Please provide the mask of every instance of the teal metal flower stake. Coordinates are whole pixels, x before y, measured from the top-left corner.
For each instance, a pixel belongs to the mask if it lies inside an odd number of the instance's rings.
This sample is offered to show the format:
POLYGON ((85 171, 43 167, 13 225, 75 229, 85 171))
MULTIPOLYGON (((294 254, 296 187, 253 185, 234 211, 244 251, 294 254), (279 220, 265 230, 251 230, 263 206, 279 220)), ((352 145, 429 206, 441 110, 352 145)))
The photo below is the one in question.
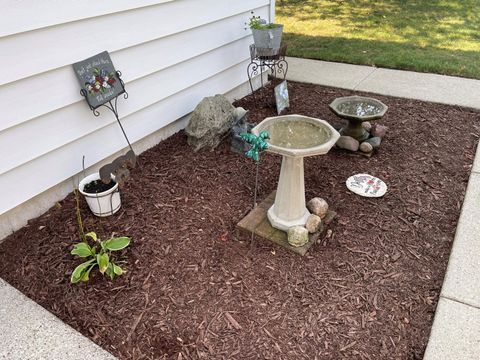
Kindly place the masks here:
POLYGON ((256 175, 255 179, 254 202, 254 208, 256 207, 256 203, 258 184, 258 172, 259 168, 260 152, 268 149, 269 145, 265 140, 269 139, 269 135, 267 131, 263 131, 257 136, 250 133, 241 133, 240 135, 242 139, 246 142, 251 145, 251 148, 244 154, 249 158, 253 159, 256 163, 256 175))

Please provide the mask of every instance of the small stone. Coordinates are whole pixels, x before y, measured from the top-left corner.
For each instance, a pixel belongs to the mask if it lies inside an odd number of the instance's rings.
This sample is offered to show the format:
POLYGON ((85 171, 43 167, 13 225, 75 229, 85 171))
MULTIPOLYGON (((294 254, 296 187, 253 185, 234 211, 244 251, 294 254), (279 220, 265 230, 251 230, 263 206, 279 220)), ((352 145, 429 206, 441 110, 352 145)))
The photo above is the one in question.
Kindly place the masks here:
POLYGON ((309 239, 309 235, 308 231, 305 227, 301 226, 295 226, 288 229, 288 243, 293 246, 295 247, 299 247, 303 246, 308 243, 309 239))
POLYGON ((307 207, 309 211, 313 214, 318 216, 322 219, 325 217, 328 211, 328 206, 329 208, 327 201, 322 198, 318 197, 314 197, 316 198, 312 198, 307 204, 307 207))
POLYGON ((360 150, 361 151, 365 153, 369 153, 373 151, 373 145, 367 142, 362 142, 364 143, 361 143, 359 148, 360 150))
POLYGON ((359 141, 352 137, 348 136, 340 136, 340 137, 336 143, 337 147, 348 150, 353 151, 358 151, 359 147, 359 141))
POLYGON ((362 123, 362 127, 368 132, 370 132, 372 128, 372 124, 369 122, 367 121, 362 123))
POLYGON ((308 231, 308 232, 312 234, 318 231, 320 228, 322 224, 322 221, 320 217, 314 214, 311 214, 308 218, 306 222, 305 227, 308 231))
POLYGON ((247 112, 243 107, 236 107, 234 111, 234 116, 236 120, 237 121, 244 117, 247 112))
POLYGON ((364 142, 371 144, 374 149, 378 148, 380 146, 382 139, 379 137, 373 137, 369 139, 364 142))
POLYGON ((377 124, 375 124, 372 128, 371 134, 373 137, 377 137, 381 138, 385 137, 386 134, 388 130, 388 127, 383 125, 377 124))

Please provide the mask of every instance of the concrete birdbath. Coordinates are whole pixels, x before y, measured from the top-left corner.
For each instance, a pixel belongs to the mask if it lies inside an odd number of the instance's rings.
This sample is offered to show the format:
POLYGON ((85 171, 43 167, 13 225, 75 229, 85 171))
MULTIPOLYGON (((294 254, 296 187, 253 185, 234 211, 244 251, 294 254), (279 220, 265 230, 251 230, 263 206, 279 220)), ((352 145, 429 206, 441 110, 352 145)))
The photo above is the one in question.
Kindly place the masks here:
POLYGON ((268 219, 273 227, 285 231, 294 226, 303 226, 310 214, 306 207, 305 196, 303 158, 307 156, 324 155, 335 145, 340 135, 333 127, 324 120, 298 115, 287 115, 267 118, 250 130, 253 134, 258 136, 261 131, 267 131, 270 137, 268 151, 283 156, 279 180, 274 205, 267 211, 268 219))
POLYGON ((361 142, 367 139, 369 136, 368 132, 362 127, 362 122, 375 120, 383 117, 388 109, 387 105, 383 104, 381 101, 371 98, 359 96, 350 96, 335 99, 329 106, 334 113, 340 117, 348 121, 348 125, 340 130, 340 135, 350 136, 361 142))

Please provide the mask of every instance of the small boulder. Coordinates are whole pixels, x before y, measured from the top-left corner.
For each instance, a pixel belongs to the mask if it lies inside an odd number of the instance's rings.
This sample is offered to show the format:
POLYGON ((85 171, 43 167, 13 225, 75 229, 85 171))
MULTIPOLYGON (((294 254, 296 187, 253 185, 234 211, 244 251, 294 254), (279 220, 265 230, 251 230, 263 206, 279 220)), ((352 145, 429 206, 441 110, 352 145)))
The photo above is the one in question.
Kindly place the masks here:
POLYGON ((368 132, 370 132, 372 128, 372 124, 368 121, 366 121, 362 123, 362 127, 368 132))
POLYGON ((328 211, 328 205, 327 201, 322 198, 318 197, 314 197, 316 198, 312 198, 307 204, 307 207, 309 211, 313 214, 318 216, 322 219, 325 217, 328 211))
POLYGON ((305 227, 308 231, 308 232, 312 234, 318 231, 319 231, 320 228, 322 224, 322 221, 320 217, 314 214, 311 214, 308 218, 306 222, 305 227))
POLYGON ((364 142, 367 143, 371 144, 374 149, 376 149, 380 146, 382 139, 379 137, 373 137, 369 139, 364 142))
POLYGON ((305 227, 301 226, 295 226, 288 229, 288 243, 293 246, 295 247, 299 247, 303 246, 308 243, 309 239, 309 233, 308 231, 305 227))
POLYGON ((361 143, 359 148, 360 150, 361 151, 365 153, 369 153, 373 151, 373 145, 367 142, 362 142, 364 143, 361 143))
POLYGON ((373 137, 377 137, 381 138, 385 137, 386 134, 388 130, 388 127, 383 125, 377 124, 375 124, 372 128, 371 134, 373 137))
POLYGON ((358 151, 359 147, 359 141, 352 137, 348 136, 340 136, 340 137, 336 143, 337 147, 355 152, 356 151, 358 151))
POLYGON ((193 146, 195 152, 205 147, 213 149, 219 144, 225 135, 231 128, 241 111, 236 111, 226 97, 222 95, 216 95, 213 97, 206 97, 199 103, 191 115, 189 124, 185 129, 188 139, 189 145, 193 146))

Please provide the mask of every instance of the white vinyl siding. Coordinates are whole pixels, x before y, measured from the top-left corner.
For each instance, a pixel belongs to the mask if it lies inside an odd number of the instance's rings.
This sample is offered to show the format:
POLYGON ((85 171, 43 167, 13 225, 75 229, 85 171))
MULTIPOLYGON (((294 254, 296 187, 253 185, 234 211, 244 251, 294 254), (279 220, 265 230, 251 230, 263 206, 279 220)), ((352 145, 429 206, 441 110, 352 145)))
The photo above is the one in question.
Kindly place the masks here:
POLYGON ((126 143, 113 115, 107 111, 101 111, 100 117, 94 117, 82 97, 71 64, 105 50, 109 51, 116 68, 122 71, 129 99, 118 99, 119 114, 131 141, 135 142, 162 128, 189 113, 203 97, 227 92, 245 82, 251 36, 245 25, 251 10, 265 18, 272 16, 273 0, 175 0, 171 1, 123 0, 96 1, 86 0, 20 0, 1 1, 0 26, 0 144, 0 215, 80 172, 82 156, 85 155, 87 168, 125 147, 126 143))

